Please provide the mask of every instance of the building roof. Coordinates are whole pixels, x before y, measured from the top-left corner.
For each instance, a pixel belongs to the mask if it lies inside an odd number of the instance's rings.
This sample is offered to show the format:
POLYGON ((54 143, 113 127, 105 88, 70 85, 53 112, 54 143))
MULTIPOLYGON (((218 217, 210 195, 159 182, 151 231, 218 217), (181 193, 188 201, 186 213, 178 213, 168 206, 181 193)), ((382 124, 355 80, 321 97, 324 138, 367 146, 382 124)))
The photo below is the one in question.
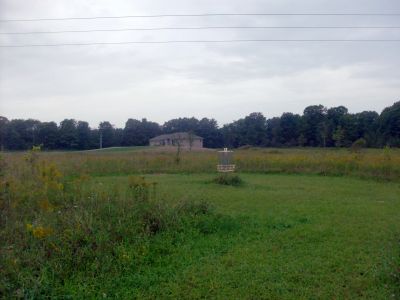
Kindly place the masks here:
POLYGON ((155 138, 150 139, 150 141, 156 141, 168 139, 174 140, 179 139, 179 140, 190 139, 199 139, 203 140, 203 138, 194 134, 191 134, 187 132, 179 132, 175 133, 169 134, 164 134, 159 136, 153 137, 155 138))

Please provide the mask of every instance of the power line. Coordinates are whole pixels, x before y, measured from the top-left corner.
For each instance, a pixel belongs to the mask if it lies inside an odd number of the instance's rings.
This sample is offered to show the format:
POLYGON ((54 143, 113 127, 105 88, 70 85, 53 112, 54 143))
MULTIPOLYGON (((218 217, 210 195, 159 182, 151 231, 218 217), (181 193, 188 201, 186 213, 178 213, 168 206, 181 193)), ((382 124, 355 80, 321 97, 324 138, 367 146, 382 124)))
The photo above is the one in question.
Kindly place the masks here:
POLYGON ((105 19, 113 19, 136 18, 154 18, 177 17, 205 17, 228 16, 399 16, 400 13, 204 13, 202 14, 167 14, 145 15, 136 15, 114 16, 105 16, 83 17, 73 17, 51 18, 45 18, 23 19, 0 19, 0 22, 25 22, 48 21, 54 21, 77 20, 82 20, 105 19))
POLYGON ((128 28, 106 29, 73 30, 49 31, 42 31, 20 32, 0 32, 0 35, 19 35, 42 34, 51 34, 74 33, 80 33, 103 32, 113 32, 136 31, 151 31, 174 30, 198 30, 221 29, 399 29, 400 26, 203 26, 201 27, 162 27, 140 28, 128 28))
POLYGON ((156 41, 136 41, 114 42, 101 42, 79 43, 68 43, 46 44, 32 44, 10 45, 0 45, 0 48, 14 48, 37 47, 48 47, 71 46, 82 46, 105 45, 116 45, 139 44, 172 44, 207 43, 235 43, 258 42, 342 42, 346 43, 361 42, 372 42, 376 43, 383 42, 400 42, 400 39, 235 39, 233 40, 178 40, 156 41))

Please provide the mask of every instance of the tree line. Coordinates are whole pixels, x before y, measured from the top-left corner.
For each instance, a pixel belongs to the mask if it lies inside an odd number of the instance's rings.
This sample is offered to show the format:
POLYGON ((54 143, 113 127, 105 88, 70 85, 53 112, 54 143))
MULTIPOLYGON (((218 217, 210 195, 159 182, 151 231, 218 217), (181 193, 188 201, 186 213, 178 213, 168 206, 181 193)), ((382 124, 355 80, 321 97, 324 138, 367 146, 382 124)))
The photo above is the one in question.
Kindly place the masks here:
POLYGON ((88 122, 71 119, 66 119, 58 124, 54 122, 42 122, 32 119, 17 119, 9 120, 5 117, 0 117, 0 141, 2 150, 25 150, 38 145, 47 150, 84 150, 100 148, 100 140, 103 147, 124 146, 143 146, 148 145, 149 139, 161 134, 177 132, 191 132, 204 138, 204 146, 209 148, 250 146, 289 147, 305 146, 310 147, 348 147, 357 141, 368 147, 400 147, 400 101, 386 108, 379 114, 374 111, 365 111, 353 114, 348 112, 347 108, 342 106, 327 108, 322 105, 314 105, 306 107, 302 115, 290 113, 284 113, 279 117, 275 117, 268 119, 261 113, 253 113, 243 118, 220 127, 215 119, 178 118, 170 120, 161 125, 147 120, 128 119, 124 128, 117 128, 108 121, 101 122, 97 129, 90 128, 88 122))

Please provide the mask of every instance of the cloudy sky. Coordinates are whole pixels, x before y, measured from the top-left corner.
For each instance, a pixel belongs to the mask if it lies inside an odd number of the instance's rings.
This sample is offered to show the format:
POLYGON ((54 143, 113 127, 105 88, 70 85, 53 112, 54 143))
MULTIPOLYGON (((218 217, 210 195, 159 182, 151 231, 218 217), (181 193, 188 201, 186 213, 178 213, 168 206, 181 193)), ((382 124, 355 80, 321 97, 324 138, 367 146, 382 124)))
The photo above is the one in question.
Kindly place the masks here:
MULTIPOLYGON (((400 99, 400 42, 244 42, 236 43, 141 44, 11 48, 0 47, 0 114, 9 118, 34 118, 43 121, 60 121, 66 118, 88 121, 93 128, 106 119, 120 128, 128 118, 145 118, 161 123, 175 117, 211 117, 217 119, 220 125, 238 119, 252 112, 261 112, 268 118, 287 112, 301 113, 307 105, 322 104, 328 107, 344 105, 352 112, 367 110, 379 111, 400 99)), ((0 19, 26 19, 169 14, 240 13, 400 13, 400 0, 308 0, 302 1, 290 0, 192 0, 114 1, 104 0, 0 0, 0 19)), ((145 41, 191 40, 276 39, 400 39, 400 28, 374 29, 227 29, 132 31, 15 35, 0 34, 0 46, 13 45, 145 41)), ((244 26, 400 26, 400 16, 210 16, 198 17, 133 18, 20 22, 0 22, 0 32, 57 31, 167 27, 244 26)))

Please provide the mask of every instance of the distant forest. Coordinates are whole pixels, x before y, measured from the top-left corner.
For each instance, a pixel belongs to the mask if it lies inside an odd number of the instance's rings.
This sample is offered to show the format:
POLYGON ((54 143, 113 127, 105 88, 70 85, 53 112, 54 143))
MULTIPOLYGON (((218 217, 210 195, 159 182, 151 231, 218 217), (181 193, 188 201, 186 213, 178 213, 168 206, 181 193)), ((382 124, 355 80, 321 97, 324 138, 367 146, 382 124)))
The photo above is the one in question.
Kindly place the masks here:
POLYGON ((365 111, 353 114, 348 112, 347 108, 342 106, 327 108, 322 105, 315 105, 306 107, 302 115, 290 113, 284 113, 279 117, 268 119, 261 113, 253 113, 241 119, 219 127, 215 119, 178 118, 166 122, 162 125, 146 120, 128 119, 124 128, 116 128, 108 121, 101 122, 97 129, 90 128, 88 122, 71 119, 65 119, 59 125, 54 122, 42 122, 32 119, 25 120, 21 119, 9 120, 5 117, 0 117, 0 132, 1 150, 25 150, 38 145, 47 150, 83 150, 99 148, 101 135, 103 147, 126 146, 147 146, 149 139, 160 134, 178 132, 191 132, 204 138, 204 146, 209 148, 250 146, 287 147, 305 146, 310 147, 349 147, 356 141, 367 147, 400 146, 400 101, 384 109, 380 115, 374 111, 365 111))

